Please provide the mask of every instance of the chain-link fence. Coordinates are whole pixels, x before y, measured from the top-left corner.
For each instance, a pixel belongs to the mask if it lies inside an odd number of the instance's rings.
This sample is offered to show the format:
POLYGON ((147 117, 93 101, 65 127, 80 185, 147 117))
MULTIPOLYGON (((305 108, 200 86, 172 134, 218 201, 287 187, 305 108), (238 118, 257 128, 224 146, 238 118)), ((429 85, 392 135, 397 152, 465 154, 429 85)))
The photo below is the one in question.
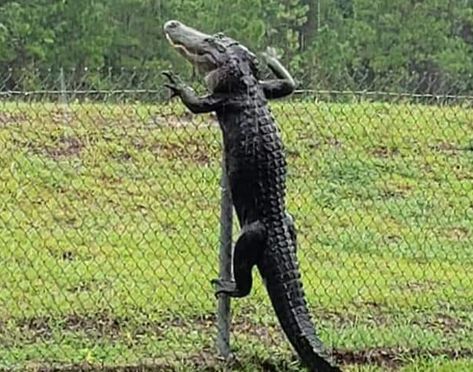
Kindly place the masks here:
MULTIPOLYGON (((12 69, 1 76, 0 104, 0 368, 35 369, 61 368, 196 369, 224 369, 216 348, 217 303, 209 280, 218 277, 221 210, 221 134, 214 115, 191 115, 179 101, 165 102, 166 92, 160 88, 158 72, 123 71, 114 86, 80 85, 91 76, 90 72, 50 71, 38 89, 26 90, 12 69)), ((426 368, 451 359, 473 359, 473 250, 473 97, 467 95, 419 93, 408 84, 405 91, 376 91, 352 86, 335 90, 321 87, 299 92, 290 99, 270 103, 283 136, 288 160, 288 209, 296 221, 302 276, 310 308, 322 339, 338 361, 346 366, 393 368, 414 363, 426 368)), ((251 296, 232 302, 231 349, 236 358, 225 366, 239 370, 296 370, 300 368, 280 330, 259 276, 251 296)))

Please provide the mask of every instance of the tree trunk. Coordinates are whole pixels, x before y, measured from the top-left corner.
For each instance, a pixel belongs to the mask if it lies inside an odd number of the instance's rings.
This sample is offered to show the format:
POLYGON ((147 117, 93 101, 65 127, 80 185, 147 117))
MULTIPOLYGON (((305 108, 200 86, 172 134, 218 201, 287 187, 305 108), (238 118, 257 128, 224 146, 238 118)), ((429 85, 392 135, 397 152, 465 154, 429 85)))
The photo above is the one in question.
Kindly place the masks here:
POLYGON ((319 0, 302 0, 302 5, 309 6, 306 15, 307 19, 305 23, 301 27, 299 31, 299 47, 301 51, 307 50, 307 46, 311 44, 316 37, 319 26, 319 16, 320 7, 319 0))

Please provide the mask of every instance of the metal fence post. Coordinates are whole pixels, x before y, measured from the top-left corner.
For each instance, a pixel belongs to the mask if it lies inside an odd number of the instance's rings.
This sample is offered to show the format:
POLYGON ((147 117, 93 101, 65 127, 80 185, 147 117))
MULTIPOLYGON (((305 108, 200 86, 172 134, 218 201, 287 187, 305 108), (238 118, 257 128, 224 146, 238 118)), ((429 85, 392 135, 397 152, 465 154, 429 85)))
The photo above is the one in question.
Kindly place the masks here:
POLYGON ((67 105, 67 96, 65 79, 63 66, 62 68, 61 66, 59 75, 60 91, 59 99, 60 103, 60 109, 62 113, 64 126, 68 124, 67 111, 68 110, 67 105))
MULTIPOLYGON (((227 175, 224 156, 222 156, 221 195, 220 233, 219 269, 219 277, 224 280, 232 280, 232 226, 233 212, 231 195, 229 187, 228 175, 227 175)), ((230 356, 230 334, 231 312, 231 306, 230 297, 226 295, 220 295, 218 299, 217 320, 218 333, 217 338, 217 345, 220 356, 226 359, 230 356)))
POLYGON ((61 67, 59 76, 60 88, 61 93, 60 94, 60 101, 63 106, 65 106, 67 103, 67 97, 65 80, 64 71, 63 67, 61 67))

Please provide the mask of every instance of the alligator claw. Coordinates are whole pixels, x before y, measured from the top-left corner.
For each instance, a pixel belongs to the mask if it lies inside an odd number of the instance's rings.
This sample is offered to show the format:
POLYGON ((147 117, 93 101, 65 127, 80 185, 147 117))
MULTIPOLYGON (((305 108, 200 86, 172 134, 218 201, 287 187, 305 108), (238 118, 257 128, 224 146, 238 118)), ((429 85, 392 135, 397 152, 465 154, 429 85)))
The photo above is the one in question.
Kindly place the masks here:
POLYGON ((267 46, 266 51, 260 53, 267 65, 268 64, 274 63, 274 60, 279 60, 280 56, 278 56, 276 49, 272 47, 268 47, 267 46))
POLYGON ((268 45, 265 52, 262 52, 266 55, 277 59, 281 58, 280 57, 277 52, 277 50, 273 47, 269 47, 268 45))
POLYGON ((162 74, 167 77, 172 84, 177 84, 177 85, 182 83, 180 78, 178 74, 177 74, 172 71, 163 71, 162 74))
POLYGON ((171 90, 170 100, 174 97, 179 96, 179 94, 182 89, 182 83, 178 75, 171 71, 163 71, 162 74, 169 79, 169 83, 165 83, 164 86, 171 90))
POLYGON ((224 294, 231 295, 235 293, 237 293, 237 287, 235 282, 233 281, 229 281, 221 279, 215 279, 211 280, 211 284, 213 284, 215 288, 215 296, 218 298, 220 294, 224 294))
POLYGON ((164 86, 171 90, 171 94, 169 98, 170 99, 171 99, 179 95, 179 90, 177 86, 173 84, 167 83, 165 83, 164 86))
POLYGON ((172 71, 168 71, 166 70, 167 71, 162 71, 162 75, 166 76, 171 82, 174 82, 174 73, 172 71))

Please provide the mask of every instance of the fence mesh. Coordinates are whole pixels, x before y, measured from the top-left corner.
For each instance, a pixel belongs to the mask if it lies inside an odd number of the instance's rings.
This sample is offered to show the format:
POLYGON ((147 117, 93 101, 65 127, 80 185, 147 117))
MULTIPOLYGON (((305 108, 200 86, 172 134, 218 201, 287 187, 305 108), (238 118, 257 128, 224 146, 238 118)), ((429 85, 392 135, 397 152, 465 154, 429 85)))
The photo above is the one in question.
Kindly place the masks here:
MULTIPOLYGON (((26 87, 27 76, 8 70, 0 79, 0 334, 0 368, 109 367, 183 369, 222 368, 216 350, 216 300, 209 280, 218 277, 221 155, 221 133, 214 115, 191 115, 179 101, 168 102, 157 72, 121 71, 109 84, 93 86, 94 73, 87 71, 48 71, 42 75, 41 89, 26 87)), ((372 90, 354 85, 334 90, 321 87, 299 92, 290 99, 271 102, 271 107, 284 139, 288 161, 288 209, 296 221, 302 276, 310 308, 322 339, 340 363, 397 367, 413 359, 443 356, 450 358, 472 358, 473 243, 473 97, 449 92, 420 92, 407 83, 405 91, 372 90)), ((258 275, 251 296, 232 302, 232 347, 235 369, 296 370, 300 368, 282 333, 258 275)))

